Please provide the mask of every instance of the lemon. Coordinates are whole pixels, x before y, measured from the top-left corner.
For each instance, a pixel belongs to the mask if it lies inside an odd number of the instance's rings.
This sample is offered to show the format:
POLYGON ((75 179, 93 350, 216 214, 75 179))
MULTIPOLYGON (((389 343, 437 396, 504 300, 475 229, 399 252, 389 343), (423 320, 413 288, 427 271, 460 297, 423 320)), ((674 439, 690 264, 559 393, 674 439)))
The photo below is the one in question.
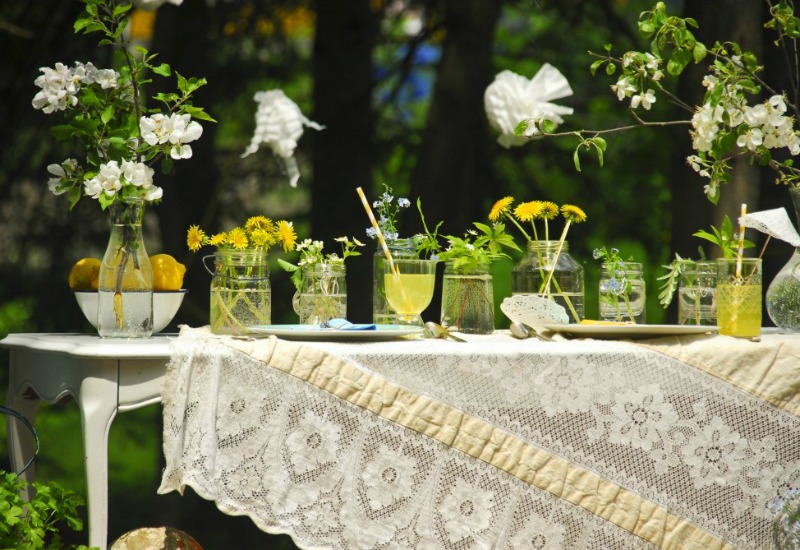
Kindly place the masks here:
POLYGON ((99 271, 101 264, 101 260, 94 258, 83 258, 74 264, 68 276, 68 283, 71 289, 76 290, 98 290, 98 283, 99 271))
POLYGON ((150 257, 153 279, 153 286, 155 291, 173 291, 182 289, 183 279, 186 270, 185 265, 181 264, 173 257, 167 254, 159 254, 150 257))

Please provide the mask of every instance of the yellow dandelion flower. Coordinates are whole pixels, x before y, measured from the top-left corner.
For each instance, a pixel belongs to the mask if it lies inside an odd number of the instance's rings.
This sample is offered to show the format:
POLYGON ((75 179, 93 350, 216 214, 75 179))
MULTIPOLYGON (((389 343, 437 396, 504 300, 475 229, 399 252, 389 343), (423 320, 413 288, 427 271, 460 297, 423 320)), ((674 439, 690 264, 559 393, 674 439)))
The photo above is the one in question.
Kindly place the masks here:
POLYGON ((210 237, 208 243, 213 246, 217 246, 225 244, 227 235, 224 233, 217 233, 210 237))
POLYGON ((188 229, 187 236, 187 245, 190 250, 195 252, 199 250, 203 245, 206 239, 206 235, 200 228, 198 225, 193 225, 188 229))
POLYGON ((260 229, 254 229, 250 234, 250 240, 253 246, 260 247, 268 247, 274 244, 274 236, 266 230, 258 228, 260 229))
POLYGON ((587 218, 585 212, 580 208, 576 206, 566 204, 561 207, 561 212, 565 219, 570 222, 575 223, 579 223, 584 222, 587 218))
POLYGON ((519 204, 514 210, 513 214, 519 221, 526 222, 537 219, 541 216, 542 208, 542 201, 530 201, 519 204))
POLYGON ((270 219, 260 215, 258 216, 250 217, 245 224, 245 230, 249 232, 259 229, 270 231, 273 229, 273 223, 270 219))
POLYGON ((249 246, 249 242, 247 236, 245 232, 242 228, 238 227, 228 232, 226 241, 234 248, 237 249, 244 249, 249 246))
POLYGON ((488 217, 490 221, 497 221, 500 217, 508 212, 510 206, 513 202, 514 198, 510 196, 507 196, 495 202, 495 203, 492 207, 488 217))
POLYGON ((540 218, 548 220, 555 219, 559 214, 559 209, 558 205, 550 201, 542 201, 541 204, 542 210, 540 214, 540 218))
POLYGON ((292 223, 284 220, 281 220, 277 222, 276 232, 277 240, 281 245, 284 251, 288 252, 294 249, 297 238, 292 223))

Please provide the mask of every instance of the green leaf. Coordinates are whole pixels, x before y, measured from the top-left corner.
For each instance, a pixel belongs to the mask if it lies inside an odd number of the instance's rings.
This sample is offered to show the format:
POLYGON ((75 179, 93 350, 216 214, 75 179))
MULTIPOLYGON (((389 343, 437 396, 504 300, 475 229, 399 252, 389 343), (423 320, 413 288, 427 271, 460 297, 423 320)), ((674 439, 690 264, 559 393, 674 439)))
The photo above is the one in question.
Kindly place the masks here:
POLYGON ((109 121, 113 119, 115 113, 115 109, 113 105, 109 105, 101 114, 101 119, 104 124, 108 124, 109 121))
POLYGON ((706 47, 701 42, 697 42, 694 47, 692 53, 694 62, 699 63, 706 57, 707 53, 706 47))
POLYGON ((193 118, 210 122, 218 122, 205 112, 203 108, 196 107, 189 105, 183 104, 185 105, 181 105, 180 110, 185 113, 190 114, 193 118))
POLYGON ((573 160, 576 170, 576 171, 581 172, 581 168, 579 156, 579 152, 580 146, 578 146, 575 150, 573 154, 573 160))
POLYGON ((72 138, 74 131, 71 125, 64 124, 62 125, 55 125, 50 128, 50 132, 56 140, 61 141, 65 141, 72 138))
POLYGON ((615 64, 609 62, 606 66, 606 74, 609 76, 613 76, 611 75, 615 74, 617 68, 615 64))
POLYGON ((171 75, 171 67, 167 63, 163 63, 159 65, 151 68, 153 72, 162 76, 167 77, 171 75))
POLYGON ((161 165, 161 169, 164 174, 169 174, 172 168, 173 164, 173 159, 169 155, 165 155, 162 160, 161 165))
POLYGON ((515 127, 514 130, 514 134, 518 136, 522 136, 526 132, 529 127, 530 119, 520 121, 515 127))
POLYGON ((542 119, 539 123, 539 128, 541 132, 545 134, 551 133, 556 129, 556 124, 554 121, 547 119, 542 119))
POLYGON ((597 70, 606 60, 602 59, 601 59, 594 61, 590 66, 590 71, 593 76, 594 76, 597 70))
POLYGON ((669 59, 667 65, 667 69, 668 73, 674 76, 680 75, 692 59, 692 53, 687 50, 676 50, 669 59))

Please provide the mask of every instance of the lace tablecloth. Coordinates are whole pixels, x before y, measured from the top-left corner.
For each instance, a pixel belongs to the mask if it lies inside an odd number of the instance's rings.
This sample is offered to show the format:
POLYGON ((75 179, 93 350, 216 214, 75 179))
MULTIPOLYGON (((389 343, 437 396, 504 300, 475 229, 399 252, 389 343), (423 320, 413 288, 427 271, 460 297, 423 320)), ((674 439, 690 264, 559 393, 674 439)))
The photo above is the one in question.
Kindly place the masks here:
POLYGON ((290 534, 301 548, 417 549, 520 548, 761 548, 770 546, 770 501, 800 487, 800 342, 793 336, 767 335, 758 343, 721 336, 666 338, 641 342, 578 340, 560 342, 518 341, 505 334, 470 338, 468 343, 439 340, 352 343, 292 342, 271 338, 248 341, 210 335, 206 330, 185 328, 174 344, 163 395, 165 469, 159 493, 191 487, 228 514, 247 515, 265 532, 290 534))

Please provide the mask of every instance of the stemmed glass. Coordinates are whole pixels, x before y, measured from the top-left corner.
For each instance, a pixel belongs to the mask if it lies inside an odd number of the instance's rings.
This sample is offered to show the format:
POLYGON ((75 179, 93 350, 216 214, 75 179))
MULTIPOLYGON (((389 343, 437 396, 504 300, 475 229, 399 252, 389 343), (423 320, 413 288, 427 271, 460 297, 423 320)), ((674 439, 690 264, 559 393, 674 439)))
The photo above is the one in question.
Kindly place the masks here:
POLYGON ((397 323, 403 325, 422 326, 422 320, 420 315, 431 302, 434 289, 437 260, 407 259, 394 259, 392 263, 385 262, 384 277, 386 295, 389 305, 398 315, 397 323))

